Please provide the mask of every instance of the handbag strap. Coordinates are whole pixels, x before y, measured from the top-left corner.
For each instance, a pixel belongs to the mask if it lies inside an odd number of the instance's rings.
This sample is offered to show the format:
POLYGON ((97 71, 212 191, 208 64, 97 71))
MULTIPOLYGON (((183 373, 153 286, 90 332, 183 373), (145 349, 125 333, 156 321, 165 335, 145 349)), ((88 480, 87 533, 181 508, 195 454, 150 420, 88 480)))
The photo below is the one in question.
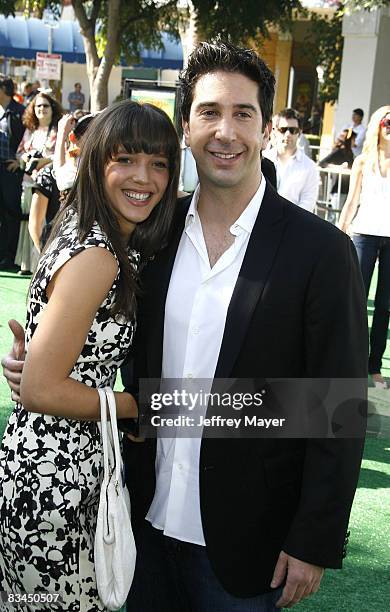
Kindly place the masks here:
POLYGON ((115 462, 116 482, 116 489, 118 493, 118 487, 121 480, 122 474, 121 476, 122 461, 117 424, 116 403, 114 393, 112 389, 108 387, 104 388, 107 399, 110 416, 110 421, 112 434, 112 438, 114 449, 115 462))
POLYGON ((104 478, 109 478, 109 452, 108 448, 109 444, 108 442, 107 421, 107 400, 105 390, 98 388, 99 397, 100 401, 100 415, 101 413, 100 429, 102 441, 103 451, 103 460, 104 478))

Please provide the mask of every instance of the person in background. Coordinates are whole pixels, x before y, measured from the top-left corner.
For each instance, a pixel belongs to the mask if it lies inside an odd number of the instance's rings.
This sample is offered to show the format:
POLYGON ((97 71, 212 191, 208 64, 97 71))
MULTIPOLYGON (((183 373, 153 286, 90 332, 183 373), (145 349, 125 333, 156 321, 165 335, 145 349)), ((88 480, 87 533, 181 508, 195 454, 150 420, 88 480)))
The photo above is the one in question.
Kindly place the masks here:
POLYGON ((353 164, 349 192, 339 220, 339 228, 346 233, 351 228, 353 235, 353 241, 357 251, 367 295, 368 296, 375 265, 378 261, 378 274, 370 339, 369 372, 376 387, 387 389, 388 385, 381 372, 383 355, 386 348, 389 320, 390 300, 390 104, 379 108, 371 117, 368 126, 362 154, 357 157, 353 164))
POLYGON ((24 97, 24 101, 25 105, 28 105, 36 94, 33 89, 32 83, 31 82, 27 82, 23 84, 22 91, 24 97))
POLYGON ((352 148, 353 154, 355 158, 362 153, 363 145, 366 133, 366 129, 362 122, 364 115, 364 111, 360 108, 355 108, 352 112, 351 122, 344 126, 343 130, 351 128, 354 132, 356 134, 354 146, 352 148))
POLYGON ((81 83, 77 82, 74 85, 74 91, 69 93, 68 97, 69 107, 69 111, 72 113, 77 110, 82 110, 84 106, 85 101, 85 97, 81 90, 82 88, 81 83))
POLYGON ((271 160, 276 166, 278 193, 287 199, 310 212, 314 211, 319 189, 319 174, 316 165, 297 145, 300 132, 299 113, 293 109, 287 108, 276 115, 273 120, 272 147, 264 152, 264 156, 271 160))
POLYGON ((317 164, 322 168, 329 168, 336 165, 336 172, 332 175, 331 200, 331 205, 333 209, 341 209, 345 202, 348 193, 350 178, 349 174, 340 175, 338 171, 340 167, 350 169, 353 163, 354 157, 352 150, 355 140, 355 134, 351 127, 340 133, 335 142, 334 149, 317 164), (341 183, 339 189, 339 181, 341 183))
POLYGON ((22 205, 23 218, 15 261, 20 267, 19 275, 30 275, 36 264, 36 254, 28 230, 28 222, 33 190, 36 174, 45 166, 52 163, 57 133, 57 125, 63 111, 59 102, 46 93, 38 93, 30 103, 26 110, 23 120, 26 130, 18 150, 21 167, 24 169, 22 205))
POLYGON ((23 116, 25 110, 24 106, 18 103, 13 99, 14 91, 14 84, 12 79, 0 74, 0 133, 0 270, 10 270, 15 269, 15 258, 18 241, 22 211, 21 206, 22 181, 23 173, 20 168, 19 161, 16 156, 17 150, 24 133, 23 116))
POLYGON ((64 115, 59 122, 57 139, 54 154, 53 167, 58 188, 60 192, 67 193, 74 183, 77 171, 80 152, 80 141, 94 117, 91 113, 82 115, 78 118, 74 116, 82 111, 77 111, 73 114, 68 114, 64 115))
POLYGON ((45 167, 37 173, 35 182, 32 188, 32 197, 28 225, 28 230, 37 253, 40 254, 48 235, 48 230, 51 223, 58 211, 60 206, 60 196, 52 166, 50 165, 45 167))

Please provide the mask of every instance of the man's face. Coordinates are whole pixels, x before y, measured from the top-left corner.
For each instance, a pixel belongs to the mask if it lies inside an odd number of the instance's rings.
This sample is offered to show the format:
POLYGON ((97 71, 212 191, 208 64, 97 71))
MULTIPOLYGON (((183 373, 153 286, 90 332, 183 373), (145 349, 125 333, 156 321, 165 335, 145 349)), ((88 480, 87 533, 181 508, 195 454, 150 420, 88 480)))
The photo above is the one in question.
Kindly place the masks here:
POLYGON ((221 188, 243 188, 247 190, 256 189, 261 176, 260 157, 264 136, 268 137, 268 127, 263 131, 262 115, 258 99, 258 84, 240 74, 219 71, 205 74, 196 83, 188 122, 182 121, 186 143, 190 147, 196 161, 201 184, 221 188))
POLYGON ((75 83, 75 90, 76 92, 80 92, 81 90, 81 84, 77 83, 76 85, 75 83))
POLYGON ((362 121, 362 117, 358 114, 356 113, 352 113, 352 121, 355 125, 359 125, 362 121))
POLYGON ((278 154, 295 153, 297 146, 297 141, 300 133, 298 120, 293 118, 288 119, 284 118, 279 118, 277 126, 274 130, 276 146, 278 154))

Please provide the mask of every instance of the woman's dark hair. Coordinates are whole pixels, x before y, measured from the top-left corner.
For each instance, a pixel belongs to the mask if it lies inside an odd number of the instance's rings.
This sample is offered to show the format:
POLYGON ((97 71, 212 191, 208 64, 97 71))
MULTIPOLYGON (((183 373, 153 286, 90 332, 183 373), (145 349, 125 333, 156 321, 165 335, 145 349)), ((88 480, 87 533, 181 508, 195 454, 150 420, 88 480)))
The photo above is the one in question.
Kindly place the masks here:
POLYGON ((228 42, 219 40, 214 43, 201 42, 190 55, 186 69, 180 74, 180 96, 182 117, 184 121, 188 121, 193 98, 194 89, 199 78, 206 74, 221 71, 241 74, 258 84, 258 98, 263 120, 263 129, 271 119, 272 114, 275 85, 274 75, 265 63, 253 50, 237 47, 228 42))
POLYGON ((34 97, 28 105, 24 113, 23 118, 23 123, 31 132, 36 130, 39 126, 39 121, 35 113, 35 102, 38 97, 42 97, 48 101, 52 109, 52 114, 51 127, 57 127, 58 122, 64 113, 63 109, 60 103, 52 97, 46 93, 38 92, 34 97))
POLYGON ((176 131, 171 121, 164 111, 152 105, 127 100, 109 107, 93 118, 93 129, 87 130, 82 142, 80 162, 76 181, 68 196, 65 206, 57 216, 50 238, 50 243, 59 232, 62 221, 69 207, 76 209, 78 214, 78 234, 81 242, 85 239, 96 221, 107 236, 119 261, 121 271, 112 313, 132 316, 135 312, 138 289, 138 276, 129 260, 128 253, 129 246, 141 253, 141 267, 159 250, 166 245, 176 205, 180 166, 180 145, 176 131), (105 190, 104 177, 107 163, 115 157, 121 146, 129 153, 142 153, 167 156, 169 165, 169 180, 167 188, 161 200, 155 207, 147 219, 135 227, 128 245, 124 244, 118 221, 112 208, 109 204, 109 196, 105 190))

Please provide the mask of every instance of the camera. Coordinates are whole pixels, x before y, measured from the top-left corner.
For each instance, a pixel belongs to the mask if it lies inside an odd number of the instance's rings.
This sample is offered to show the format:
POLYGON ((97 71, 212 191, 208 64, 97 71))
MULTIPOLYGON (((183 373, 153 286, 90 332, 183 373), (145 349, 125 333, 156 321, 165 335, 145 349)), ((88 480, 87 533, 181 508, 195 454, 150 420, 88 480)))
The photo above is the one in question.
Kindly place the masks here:
POLYGON ((43 157, 42 153, 38 152, 35 152, 30 154, 29 153, 26 163, 24 170, 24 171, 27 175, 31 176, 34 170, 36 169, 38 162, 37 158, 41 158, 43 157))

